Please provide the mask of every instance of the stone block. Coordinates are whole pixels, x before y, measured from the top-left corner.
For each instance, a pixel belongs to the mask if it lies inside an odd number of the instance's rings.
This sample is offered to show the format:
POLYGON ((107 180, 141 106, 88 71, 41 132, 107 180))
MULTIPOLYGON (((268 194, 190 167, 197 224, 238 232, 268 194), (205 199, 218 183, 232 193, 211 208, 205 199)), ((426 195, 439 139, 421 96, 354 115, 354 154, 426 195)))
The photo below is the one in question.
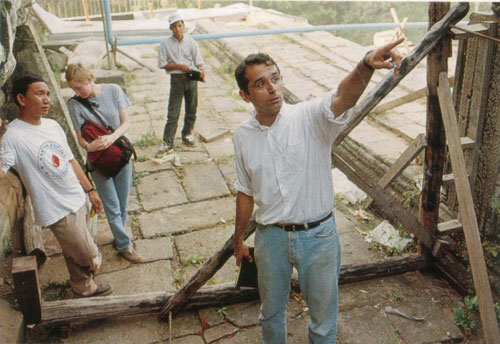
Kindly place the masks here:
POLYGON ((164 171, 162 172, 152 174, 142 177, 137 187, 141 198, 144 210, 149 211, 161 208, 182 204, 188 202, 186 195, 176 175, 173 171, 164 171))
POLYGON ((143 257, 143 262, 151 262, 161 260, 172 260, 173 258, 172 240, 168 237, 159 237, 161 238, 139 240, 135 241, 135 248, 138 253, 143 257))
POLYGON ((52 284, 61 284, 66 283, 69 279, 69 274, 66 265, 64 257, 61 255, 57 255, 59 256, 48 257, 47 261, 43 264, 39 270, 40 288, 42 289, 47 287, 52 284))
POLYGON ((217 166, 212 162, 211 163, 191 165, 185 166, 183 183, 188 199, 192 202, 200 201, 212 198, 221 197, 230 195, 229 190, 217 166))
POLYGON ((238 328, 235 327, 229 323, 223 323, 223 324, 213 327, 210 328, 204 331, 203 335, 207 343, 211 343, 224 337, 229 336, 237 332, 238 328))
POLYGON ((227 312, 226 317, 228 320, 239 328, 251 326, 260 324, 259 323, 258 317, 260 310, 261 301, 259 300, 249 302, 236 304, 227 306, 227 312))
POLYGON ((135 264, 124 270, 117 271, 99 275, 95 278, 98 283, 108 283, 112 286, 114 295, 125 295, 172 290, 173 286, 171 262, 166 260, 156 262, 139 264, 135 264))
POLYGON ((52 70, 59 71, 63 71, 65 70, 68 59, 68 57, 64 54, 48 49, 46 52, 47 59, 52 69, 52 70))
POLYGON ((233 220, 235 215, 235 201, 233 197, 226 197, 213 200, 185 204, 148 213, 141 213, 138 217, 142 234, 146 238, 169 233, 174 234, 212 226, 233 220), (187 214, 196 214, 196 216, 187 216, 187 214))
POLYGON ((2 319, 0 322, 0 342, 5 343, 24 343, 24 333, 23 314, 19 311, 14 310, 9 303, 5 299, 0 298, 0 319, 2 319))
MULTIPOLYGON (((224 344, 262 344, 262 331, 260 326, 254 326, 254 327, 239 329, 236 335, 228 338, 224 338, 219 341, 219 343, 224 344)), ((303 342, 290 342, 293 343, 307 343, 307 339, 303 342)))
POLYGON ((219 312, 218 313, 216 308, 212 307, 213 308, 208 308, 200 309, 198 312, 199 316, 203 323, 204 320, 208 326, 212 327, 223 323, 225 320, 224 316, 219 312))

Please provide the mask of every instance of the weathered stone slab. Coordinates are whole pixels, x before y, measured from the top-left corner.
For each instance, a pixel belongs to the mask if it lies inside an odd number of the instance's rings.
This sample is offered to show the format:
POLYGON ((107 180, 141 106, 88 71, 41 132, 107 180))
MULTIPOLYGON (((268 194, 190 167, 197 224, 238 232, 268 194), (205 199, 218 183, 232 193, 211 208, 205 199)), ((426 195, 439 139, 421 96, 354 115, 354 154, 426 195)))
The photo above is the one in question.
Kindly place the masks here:
POLYGON ((138 315, 134 316, 105 319, 80 326, 71 326, 71 335, 67 338, 61 338, 61 343, 73 344, 80 343, 121 343, 125 344, 146 343, 150 343, 168 339, 168 325, 164 322, 159 321, 157 315, 138 315))
POLYGON ((238 327, 246 327, 260 324, 259 323, 258 317, 260 310, 261 301, 259 300, 244 303, 229 305, 227 307, 227 311, 226 318, 232 323, 238 327))
POLYGON ((136 294, 141 293, 174 289, 173 288, 173 284, 171 262, 167 260, 141 264, 135 264, 127 269, 99 275, 95 278, 98 283, 109 283, 113 289, 113 294, 118 295, 136 294))
POLYGON ((165 171, 142 177, 139 183, 138 188, 144 209, 148 211, 181 204, 189 202, 186 195, 175 173, 171 171, 165 171))
POLYGON ((40 287, 44 288, 48 286, 53 283, 64 283, 69 280, 69 274, 66 265, 64 257, 61 255, 56 256, 48 257, 46 262, 43 264, 39 270, 39 277, 40 287))
POLYGON ((219 312, 218 313, 216 308, 214 307, 210 307, 212 308, 208 308, 200 309, 198 312, 199 316, 203 323, 204 320, 208 326, 212 327, 223 323, 225 320, 224 316, 219 312))
POLYGON ((232 325, 228 323, 224 323, 221 325, 217 325, 219 326, 212 327, 204 331, 203 335, 207 343, 211 343, 224 337, 228 336, 237 332, 239 328, 237 328, 232 325))
POLYGON ((184 176, 183 183, 188 199, 192 202, 200 201, 212 198, 227 196, 231 194, 217 166, 212 162, 204 164, 190 165, 184 166, 184 176))
POLYGON ((139 201, 138 197, 138 193, 136 189, 137 188, 132 188, 129 198, 128 211, 130 213, 134 213, 139 212, 142 208, 139 201))
POLYGON ((20 343, 24 342, 24 335, 23 314, 19 311, 14 310, 6 300, 0 298, 0 319, 2 319, 0 322, 0 342, 5 343, 20 343))
MULTIPOLYGON (((96 242, 98 246, 110 244, 114 242, 114 238, 108 223, 107 218, 103 215, 98 215, 98 221, 97 226, 98 228, 96 238, 96 242)), ((126 226, 126 232, 131 239, 133 237, 131 227, 132 220, 129 215, 126 226)))
POLYGON ((181 205, 152 212, 153 213, 141 213, 138 217, 141 231, 144 237, 148 238, 163 234, 185 232, 190 230, 212 226, 222 223, 222 220, 227 222, 234 220, 235 212, 235 201, 233 197, 227 197, 219 199, 181 205), (189 216, 195 214, 197 216, 189 216))
POLYGON ((123 270, 129 267, 133 264, 124 258, 119 255, 118 251, 115 250, 112 245, 107 245, 99 248, 102 255, 102 262, 101 266, 97 272, 97 275, 105 274, 111 272, 123 270))
POLYGON ((190 336, 183 337, 175 339, 173 339, 172 343, 175 344, 205 344, 205 342, 201 336, 190 335, 190 336))
MULTIPOLYGON (((232 225, 231 226, 217 227, 198 231, 178 236, 174 238, 181 262, 184 264, 185 278, 188 279, 199 269, 200 265, 189 263, 193 258, 202 258, 206 260, 219 250, 232 234, 234 230, 232 225)), ((210 279, 208 284, 221 284, 234 282, 237 276, 238 268, 235 263, 234 257, 231 257, 217 273, 210 279)))
POLYGON ((226 128, 213 128, 203 132, 199 131, 200 138, 206 143, 212 142, 221 138, 225 136, 230 133, 230 130, 226 128))
POLYGON ((221 157, 217 162, 219 169, 221 172, 230 190, 233 195, 236 195, 237 191, 234 187, 234 183, 237 179, 237 174, 236 172, 234 156, 230 156, 232 157, 221 157))
MULTIPOLYGON (((262 331, 260 326, 255 326, 249 328, 239 329, 238 333, 231 337, 222 339, 219 343, 228 344, 262 344, 262 331)), ((290 342, 294 344, 300 342, 290 342)), ((308 343, 306 341, 301 343, 308 343)))
POLYGON ((338 320, 338 337, 341 342, 356 344, 377 343, 399 343, 402 339, 397 333, 395 328, 391 326, 390 322, 385 318, 379 310, 372 306, 366 306, 339 313, 338 320))
POLYGON ((233 139, 229 136, 230 137, 225 137, 219 140, 205 144, 205 147, 209 154, 213 159, 215 159, 219 157, 229 156, 233 156, 234 154, 234 150, 232 140, 233 139))
POLYGON ((138 253, 143 257, 143 262, 151 262, 161 260, 172 260, 173 258, 172 240, 168 237, 159 237, 161 238, 139 240, 135 241, 135 248, 138 253))

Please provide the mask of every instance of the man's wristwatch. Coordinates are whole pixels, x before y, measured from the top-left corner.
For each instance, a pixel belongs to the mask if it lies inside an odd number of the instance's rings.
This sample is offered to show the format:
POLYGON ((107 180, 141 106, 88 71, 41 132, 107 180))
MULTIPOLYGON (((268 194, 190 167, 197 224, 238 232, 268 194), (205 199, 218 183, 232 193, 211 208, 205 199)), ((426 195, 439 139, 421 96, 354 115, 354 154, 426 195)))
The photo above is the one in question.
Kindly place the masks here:
POLYGON ((374 50, 370 50, 364 55, 366 56, 364 56, 362 61, 364 66, 371 70, 374 70, 374 68, 369 64, 368 63, 366 60, 367 56, 374 50))
POLYGON ((93 187, 89 188, 91 189, 85 191, 86 194, 88 194, 93 191, 95 191, 97 190, 93 187))

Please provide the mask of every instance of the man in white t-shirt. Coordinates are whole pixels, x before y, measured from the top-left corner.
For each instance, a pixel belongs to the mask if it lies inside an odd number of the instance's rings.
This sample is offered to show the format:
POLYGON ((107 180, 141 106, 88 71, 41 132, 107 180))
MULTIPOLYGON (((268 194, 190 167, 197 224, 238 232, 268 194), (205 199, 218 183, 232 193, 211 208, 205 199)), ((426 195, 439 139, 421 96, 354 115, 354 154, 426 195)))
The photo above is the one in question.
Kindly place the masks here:
POLYGON ((109 295, 112 291, 110 285, 98 285, 94 280, 94 275, 102 261, 101 255, 86 226, 86 193, 96 212, 102 212, 102 203, 97 193, 74 157, 68 145, 65 133, 55 120, 44 118, 47 114, 50 106, 50 89, 40 77, 33 75, 27 75, 13 81, 12 95, 20 110, 18 118, 9 125, 7 120, 2 120, 0 128, 0 180, 5 177, 8 170, 12 167, 18 172, 22 181, 31 197, 37 224, 51 229, 61 246, 70 276, 70 284, 75 294, 81 297, 109 295))

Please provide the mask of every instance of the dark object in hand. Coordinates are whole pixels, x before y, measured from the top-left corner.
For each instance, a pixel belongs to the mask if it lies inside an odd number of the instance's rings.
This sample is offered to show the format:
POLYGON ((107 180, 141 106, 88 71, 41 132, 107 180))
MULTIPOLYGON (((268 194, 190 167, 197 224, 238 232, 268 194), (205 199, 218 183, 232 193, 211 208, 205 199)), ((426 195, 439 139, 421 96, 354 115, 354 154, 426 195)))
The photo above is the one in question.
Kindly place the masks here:
POLYGON ((240 269, 238 274, 236 283, 236 287, 243 287, 258 288, 258 281, 257 268, 255 263, 254 252, 254 248, 249 246, 249 252, 252 257, 253 262, 251 263, 245 258, 243 258, 240 265, 240 269))
POLYGON ((186 73, 187 78, 191 80, 204 82, 204 79, 201 77, 201 73, 202 72, 193 70, 188 73, 186 73))

